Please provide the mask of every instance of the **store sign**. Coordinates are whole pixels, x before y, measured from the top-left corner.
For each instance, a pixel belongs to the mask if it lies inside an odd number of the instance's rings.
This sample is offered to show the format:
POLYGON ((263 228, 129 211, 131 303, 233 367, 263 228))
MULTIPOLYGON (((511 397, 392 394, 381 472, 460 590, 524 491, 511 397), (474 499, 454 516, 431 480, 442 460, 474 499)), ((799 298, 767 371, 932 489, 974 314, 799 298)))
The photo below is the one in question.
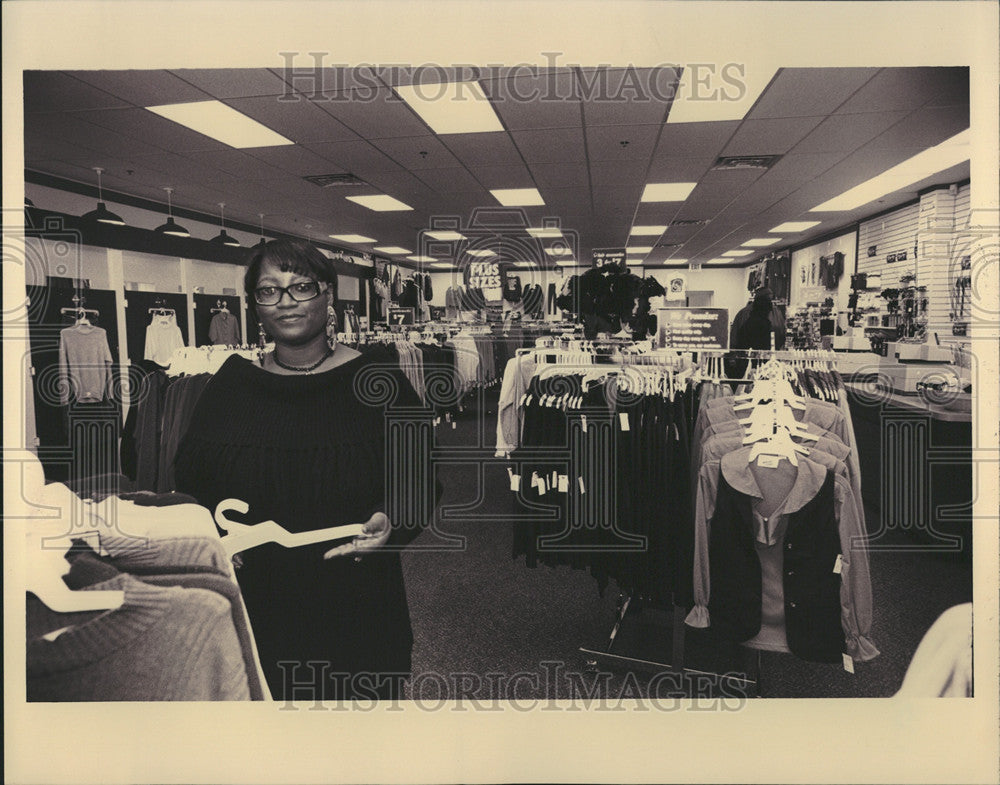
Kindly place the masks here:
POLYGON ((391 305, 387 311, 387 322, 390 326, 411 325, 415 324, 415 313, 414 308, 391 305))
POLYGON ((698 350, 715 349, 728 350, 729 325, 728 308, 689 308, 669 307, 657 309, 657 344, 659 348, 668 348, 698 350))
POLYGON ((605 265, 612 264, 619 266, 622 270, 626 269, 626 248, 600 248, 592 250, 592 259, 594 267, 600 267, 605 265))
POLYGON ((465 284, 468 289, 481 289, 486 302, 497 302, 502 300, 506 276, 505 270, 501 264, 496 262, 472 262, 466 266, 464 273, 465 284))
POLYGON ((686 300, 687 294, 687 278, 685 272, 674 272, 669 275, 666 288, 666 300, 686 300))

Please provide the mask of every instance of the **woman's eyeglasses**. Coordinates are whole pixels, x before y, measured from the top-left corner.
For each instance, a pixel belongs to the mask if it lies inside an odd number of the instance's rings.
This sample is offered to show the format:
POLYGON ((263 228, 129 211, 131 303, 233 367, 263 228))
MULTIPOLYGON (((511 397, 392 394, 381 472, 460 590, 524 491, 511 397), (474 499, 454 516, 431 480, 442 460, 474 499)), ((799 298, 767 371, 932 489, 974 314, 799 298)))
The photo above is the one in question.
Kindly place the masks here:
POLYGON ((257 305, 273 306, 279 303, 285 292, 296 302, 304 302, 316 298, 323 291, 317 281, 306 281, 293 284, 287 287, 265 286, 254 289, 254 298, 257 305))

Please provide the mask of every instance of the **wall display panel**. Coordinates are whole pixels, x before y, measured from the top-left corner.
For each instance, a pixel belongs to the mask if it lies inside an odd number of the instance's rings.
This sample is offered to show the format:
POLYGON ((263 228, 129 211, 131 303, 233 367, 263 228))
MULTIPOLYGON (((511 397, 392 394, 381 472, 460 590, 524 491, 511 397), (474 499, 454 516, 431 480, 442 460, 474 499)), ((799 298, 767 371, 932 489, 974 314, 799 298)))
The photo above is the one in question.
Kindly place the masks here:
POLYGON ((188 304, 186 295, 169 292, 153 292, 125 291, 126 310, 126 343, 129 360, 134 363, 146 359, 147 331, 154 317, 150 309, 166 308, 174 310, 175 322, 180 331, 182 341, 185 346, 191 346, 188 333, 188 304))
MULTIPOLYGON (((67 482, 74 478, 117 472, 117 439, 121 422, 120 398, 122 370, 115 361, 111 363, 111 384, 105 401, 70 405, 67 401, 69 389, 60 383, 59 355, 61 331, 76 322, 61 310, 79 306, 73 299, 78 293, 72 289, 27 286, 29 327, 35 431, 39 444, 38 454, 49 481, 67 482)), ((112 358, 118 358, 119 336, 116 320, 117 293, 109 290, 89 289, 82 293, 82 307, 98 313, 87 313, 91 324, 103 329, 112 358)))
POLYGON ((193 259, 186 262, 188 265, 187 284, 190 291, 212 295, 238 295, 242 290, 242 281, 245 267, 228 264, 193 259))
POLYGON ((235 296, 228 296, 204 294, 193 294, 195 332, 195 346, 201 346, 217 344, 224 345, 241 345, 244 341, 239 313, 241 300, 235 296), (225 306, 225 314, 220 310, 225 306))
POLYGON ((858 273, 880 274, 882 288, 898 287, 901 276, 916 271, 915 247, 917 242, 919 204, 915 203, 898 210, 862 223, 859 227, 858 238, 859 257, 858 262, 858 273), (900 259, 900 254, 905 254, 905 258, 900 259))
POLYGON ((857 232, 851 232, 841 236, 794 251, 791 258, 791 281, 789 305, 793 307, 805 305, 806 302, 822 302, 827 298, 833 297, 836 310, 845 310, 848 304, 851 276, 855 271, 857 243, 857 232), (841 272, 837 280, 823 279, 823 260, 829 261, 837 254, 841 254, 841 272), (828 283, 836 283, 832 288, 828 283))

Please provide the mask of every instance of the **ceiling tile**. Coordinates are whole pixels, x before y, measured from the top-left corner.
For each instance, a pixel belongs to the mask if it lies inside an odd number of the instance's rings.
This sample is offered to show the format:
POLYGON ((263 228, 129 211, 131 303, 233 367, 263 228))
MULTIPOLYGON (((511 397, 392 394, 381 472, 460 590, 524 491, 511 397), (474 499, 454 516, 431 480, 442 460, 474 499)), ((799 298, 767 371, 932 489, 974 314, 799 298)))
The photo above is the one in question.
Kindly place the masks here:
POLYGON ((739 120, 730 122, 717 122, 666 124, 661 134, 654 160, 663 157, 686 157, 690 158, 709 157, 715 158, 740 126, 739 120))
POLYGON ((425 169, 448 168, 460 167, 460 163, 435 135, 424 135, 416 137, 406 137, 387 139, 379 139, 371 142, 378 148, 405 168, 412 171, 425 169))
POLYGON ((441 193, 482 192, 483 186, 464 167, 443 169, 423 170, 416 172, 417 176, 431 188, 441 193))
POLYGON ((547 206, 555 215, 570 214, 589 214, 591 210, 591 197, 589 188, 549 188, 542 191, 547 206))
POLYGON ((257 96, 289 95, 292 91, 285 81, 266 68, 253 68, 251 69, 174 69, 170 73, 201 89, 214 98, 223 99, 257 96))
POLYGON ((929 88, 930 95, 929 106, 949 106, 969 104, 970 100, 970 80, 968 67, 953 67, 949 68, 935 68, 925 79, 925 86, 929 88))
POLYGON ((385 138, 426 136, 430 129, 389 87, 377 90, 355 90, 344 93, 328 93, 313 100, 315 104, 363 138, 371 140, 385 138))
POLYGON ((489 190, 501 188, 531 188, 536 186, 529 171, 523 164, 504 166, 477 166, 472 169, 473 176, 489 190))
POLYGON ((246 152, 250 155, 282 170, 291 175, 300 176, 342 173, 346 171, 316 153, 299 145, 287 145, 267 148, 254 148, 246 152))
POLYGON ((634 219, 634 223, 638 225, 668 225, 674 217, 680 208, 681 203, 645 203, 639 202, 636 209, 634 219))
POLYGON ((357 139, 357 135, 322 110, 312 102, 304 97, 294 94, 285 100, 285 96, 263 96, 244 98, 227 99, 225 103, 234 109, 250 117, 276 132, 297 143, 307 142, 353 140, 357 139))
POLYGON ((81 115, 90 123, 119 132, 132 138, 172 152, 233 149, 224 143, 199 133, 142 108, 129 108, 93 111, 81 115))
POLYGON ((366 173, 374 171, 400 171, 401 167, 380 151, 366 141, 360 141, 310 143, 303 146, 307 149, 327 159, 345 171, 364 177, 366 173))
POLYGON ((24 95, 24 112, 33 112, 68 111, 129 106, 127 102, 64 73, 53 71, 23 71, 24 95))
POLYGON ((551 129, 512 131, 511 135, 521 154, 528 163, 555 163, 574 162, 583 163, 586 159, 583 130, 579 127, 566 127, 551 129))
POLYGON ((621 126, 600 126, 586 128, 587 150, 590 161, 638 161, 648 162, 655 146, 661 126, 653 125, 621 126))
POLYGON ((967 69, 921 67, 917 68, 884 68, 837 110, 841 114, 850 114, 915 109, 929 101, 946 97, 950 89, 961 89, 962 78, 967 74, 967 69))
MULTIPOLYGON (((123 133, 87 122, 81 119, 96 113, 84 112, 73 112, 49 116, 48 118, 25 118, 26 129, 37 126, 38 122, 50 121, 45 135, 53 139, 59 139, 65 146, 69 154, 78 149, 98 151, 120 157, 153 154, 164 152, 162 148, 141 140, 131 133, 131 129, 125 128, 123 133)), ((143 112, 145 110, 131 109, 123 111, 143 112)))
POLYGON ((844 154, 839 152, 829 153, 808 154, 795 152, 783 156, 770 170, 763 174, 763 178, 771 180, 806 181, 819 177, 822 173, 843 159, 844 154))
POLYGON ((577 75, 578 92, 584 102, 584 118, 587 126, 614 125, 661 124, 665 119, 676 89, 678 71, 672 68, 640 69, 629 68, 625 69, 581 69, 577 75))
POLYGON ((211 96, 166 70, 95 70, 93 71, 70 71, 64 72, 125 101, 138 107, 209 100, 211 96))
POLYGON ((288 177, 287 173, 241 150, 234 149, 186 153, 186 157, 196 162, 212 167, 236 177, 252 180, 267 180, 288 177))
POLYGON ((874 138, 900 121, 910 113, 906 111, 849 114, 836 114, 827 118, 793 148, 795 153, 851 152, 874 138))
POLYGON ((482 82, 483 90, 490 98, 504 125, 510 130, 524 130, 569 127, 580 127, 582 123, 581 111, 574 75, 569 72, 553 72, 537 75, 519 75, 510 79, 500 79, 482 82))
POLYGON ((477 166, 521 164, 522 160, 517 149, 506 132, 488 132, 490 133, 450 134, 440 138, 443 143, 462 163, 471 168, 477 166))
POLYGON ((765 120, 748 120, 743 122, 739 129, 723 150, 723 155, 759 155, 782 154, 791 149, 822 121, 823 117, 802 117, 765 120))
MULTIPOLYGON (((402 85, 422 85, 431 86, 446 83, 475 81, 483 77, 492 79, 493 75, 489 68, 482 68, 470 65, 454 67, 446 67, 435 65, 382 66, 379 70, 379 75, 384 83, 391 86, 402 85)), ((432 91, 428 89, 427 96, 435 95, 432 91)))
POLYGON ((857 90, 878 73, 878 68, 785 68, 779 73, 748 114, 746 119, 760 119, 798 117, 825 115, 833 112, 857 90))
POLYGON ((645 184, 644 177, 646 170, 646 163, 642 161, 625 161, 623 162, 598 162, 590 164, 591 181, 595 190, 610 187, 628 186, 641 192, 645 184))
POLYGON ((924 148, 934 146, 970 127, 968 105, 953 107, 930 107, 917 110, 904 121, 897 124, 877 137, 866 146, 871 149, 896 148, 924 148))
POLYGON ((285 64, 289 67, 269 69, 285 82, 295 92, 305 97, 319 97, 323 94, 338 93, 356 89, 374 91, 384 87, 377 71, 374 67, 324 67, 322 58, 318 61, 314 58, 294 58, 285 64))
POLYGON ((694 158, 658 157, 653 159, 647 177, 647 182, 697 182, 715 164, 716 156, 708 158, 694 158))
POLYGON ((701 181, 688 198, 682 209, 678 211, 677 217, 684 219, 711 219, 761 176, 762 172, 758 170, 737 170, 722 172, 712 172, 701 181))
POLYGON ((552 188, 575 187, 589 187, 588 168, 582 164, 574 163, 539 163, 531 165, 531 171, 538 186, 543 189, 552 188))

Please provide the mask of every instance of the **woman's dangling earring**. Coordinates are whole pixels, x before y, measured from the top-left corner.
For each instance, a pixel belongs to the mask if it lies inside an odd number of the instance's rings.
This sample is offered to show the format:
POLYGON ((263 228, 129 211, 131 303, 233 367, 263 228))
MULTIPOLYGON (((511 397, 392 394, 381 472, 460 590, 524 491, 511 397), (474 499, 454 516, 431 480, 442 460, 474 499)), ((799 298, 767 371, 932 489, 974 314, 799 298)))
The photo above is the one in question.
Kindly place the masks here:
POLYGON ((259 332, 259 345, 260 349, 264 349, 266 345, 266 335, 263 326, 260 324, 258 324, 259 332))
POLYGON ((337 345, 337 331, 338 323, 336 311, 332 305, 328 305, 327 342, 331 352, 334 351, 337 345))

